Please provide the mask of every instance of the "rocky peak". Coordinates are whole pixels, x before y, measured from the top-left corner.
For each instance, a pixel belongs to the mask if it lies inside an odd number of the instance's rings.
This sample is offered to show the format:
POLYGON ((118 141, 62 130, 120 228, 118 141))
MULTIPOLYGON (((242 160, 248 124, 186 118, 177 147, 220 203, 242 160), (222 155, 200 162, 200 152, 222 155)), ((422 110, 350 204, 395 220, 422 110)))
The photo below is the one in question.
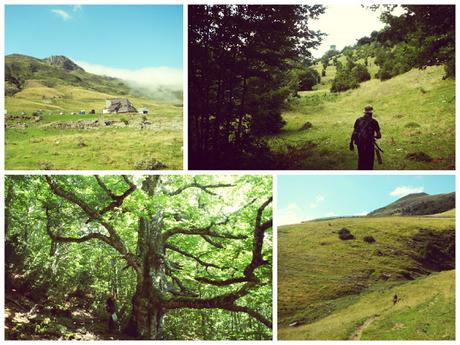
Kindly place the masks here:
POLYGON ((73 71, 75 70, 84 71, 81 67, 76 64, 71 60, 64 56, 61 55, 57 56, 51 56, 46 59, 46 62, 51 65, 65 69, 67 71, 73 71))

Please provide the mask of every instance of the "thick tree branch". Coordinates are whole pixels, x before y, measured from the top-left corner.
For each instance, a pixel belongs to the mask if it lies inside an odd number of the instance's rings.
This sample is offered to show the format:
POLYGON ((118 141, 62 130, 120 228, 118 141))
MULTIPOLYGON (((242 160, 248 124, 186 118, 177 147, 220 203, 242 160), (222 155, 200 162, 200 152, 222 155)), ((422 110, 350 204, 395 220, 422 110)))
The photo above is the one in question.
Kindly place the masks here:
POLYGON ((91 219, 95 219, 99 218, 98 212, 92 208, 86 203, 70 192, 65 191, 49 176, 45 175, 45 178, 53 193, 79 206, 91 219))
POLYGON ((137 187, 124 175, 123 174, 123 178, 125 181, 129 186, 129 187, 124 193, 120 195, 116 195, 111 191, 107 188, 107 187, 97 175, 96 178, 97 179, 99 184, 104 191, 111 197, 113 201, 99 212, 99 216, 101 216, 106 213, 116 208, 121 206, 126 198, 135 191, 137 187))
POLYGON ((165 248, 176 252, 184 256, 191 258, 201 265, 206 267, 213 267, 218 269, 222 269, 223 268, 215 264, 207 262, 194 255, 182 250, 183 249, 178 248, 178 247, 168 243, 169 244, 165 244, 165 248))
POLYGON ((162 301, 162 306, 166 309, 191 308, 192 309, 221 309, 238 312, 243 312, 253 317, 271 329, 272 325, 272 322, 256 311, 247 307, 235 305, 235 301, 240 298, 249 293, 250 289, 254 286, 254 283, 248 283, 240 289, 230 293, 210 298, 177 297, 174 298, 167 301, 162 301))
POLYGON ((98 175, 94 175, 95 178, 100 187, 101 187, 111 199, 115 199, 116 197, 116 196, 105 184, 98 175))
POLYGON ((248 307, 236 305, 236 301, 250 292, 250 290, 260 283, 254 273, 257 268, 267 263, 262 256, 262 251, 264 232, 272 226, 272 218, 262 223, 262 218, 264 210, 272 201, 271 197, 261 205, 257 211, 255 220, 253 240, 252 258, 250 262, 243 271, 244 276, 220 280, 203 277, 195 277, 197 281, 217 286, 226 286, 234 284, 245 283, 238 289, 228 293, 209 298, 175 297, 169 300, 162 302, 162 306, 166 309, 189 308, 197 309, 214 308, 238 312, 243 312, 253 317, 268 327, 272 328, 272 322, 256 311, 248 307))
POLYGON ((218 184, 210 184, 206 185, 198 183, 195 179, 194 182, 191 183, 181 187, 174 191, 170 192, 166 192, 167 195, 172 196, 177 195, 190 188, 198 188, 211 195, 218 195, 210 190, 210 189, 223 188, 232 187, 235 185, 231 184, 226 184, 222 183, 218 184))
POLYGON ((213 223, 208 226, 201 228, 192 228, 186 229, 178 227, 169 230, 163 233, 163 238, 165 242, 168 238, 177 234, 210 236, 214 237, 230 239, 245 239, 248 237, 244 235, 235 235, 227 233, 220 233, 213 230, 212 231, 212 227, 216 225, 213 223))
POLYGON ((264 235, 266 230, 272 227, 272 218, 261 224, 263 211, 272 201, 272 197, 271 197, 261 205, 257 211, 253 239, 253 243, 252 258, 250 262, 243 271, 243 276, 227 279, 220 280, 207 278, 208 277, 196 277, 195 280, 208 284, 218 286, 224 286, 244 282, 253 282, 257 281, 254 272, 257 268, 268 263, 264 258, 263 260, 262 251, 264 235))
POLYGON ((190 290, 184 285, 180 279, 175 276, 171 276, 171 278, 175 284, 179 287, 180 291, 181 292, 171 292, 177 296, 196 297, 199 295, 197 293, 190 290))
MULTIPOLYGON (((140 272, 140 267, 134 255, 127 250, 121 238, 111 224, 104 221, 100 220, 100 214, 86 203, 74 194, 64 190, 49 176, 45 176, 47 182, 54 194, 61 197, 78 206, 89 216, 90 220, 95 220, 108 231, 109 235, 102 238, 93 235, 91 239, 96 238, 102 240, 111 246, 121 254, 130 266, 137 271, 140 272)), ((131 185, 130 188, 126 193, 133 187, 131 185)), ((72 241, 66 240, 70 243, 72 241)))
POLYGON ((224 247, 222 244, 217 242, 213 240, 209 237, 204 235, 200 236, 207 242, 214 246, 215 247, 221 249, 225 248, 224 247))
POLYGON ((251 316, 269 328, 272 328, 272 321, 266 318, 260 313, 248 307, 242 306, 234 305, 230 308, 226 310, 228 310, 238 312, 243 312, 251 316))
POLYGON ((217 280, 204 277, 195 277, 195 280, 204 283, 217 286, 225 286, 240 283, 251 281, 255 280, 251 277, 249 278, 245 276, 244 277, 240 277, 232 278, 221 280, 217 280))

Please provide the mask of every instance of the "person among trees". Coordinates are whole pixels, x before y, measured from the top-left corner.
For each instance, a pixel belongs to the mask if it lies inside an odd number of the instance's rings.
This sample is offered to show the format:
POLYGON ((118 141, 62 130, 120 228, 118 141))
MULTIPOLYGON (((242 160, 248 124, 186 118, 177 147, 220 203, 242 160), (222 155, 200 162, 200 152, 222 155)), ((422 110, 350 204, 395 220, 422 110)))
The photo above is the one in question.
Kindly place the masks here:
POLYGON ((374 162, 374 153, 375 149, 374 146, 375 140, 381 138, 380 128, 378 121, 373 118, 373 109, 372 105, 367 105, 364 109, 364 115, 356 120, 354 126, 354 130, 351 136, 349 147, 352 152, 354 149, 354 144, 356 144, 358 148, 358 170, 373 170, 374 162))
POLYGON ((106 311, 109 313, 108 328, 109 331, 112 332, 116 331, 118 327, 117 326, 118 317, 116 313, 116 307, 115 296, 112 294, 107 298, 106 303, 106 311))

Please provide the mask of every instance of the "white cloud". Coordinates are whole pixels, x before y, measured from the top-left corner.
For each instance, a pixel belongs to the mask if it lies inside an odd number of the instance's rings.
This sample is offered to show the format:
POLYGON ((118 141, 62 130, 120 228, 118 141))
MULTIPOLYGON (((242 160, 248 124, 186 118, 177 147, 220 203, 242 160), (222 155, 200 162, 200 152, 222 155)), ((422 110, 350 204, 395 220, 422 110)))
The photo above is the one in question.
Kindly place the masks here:
POLYGON ((398 186, 391 192, 390 193, 391 196, 402 197, 403 197, 407 195, 415 193, 419 193, 423 192, 424 188, 424 187, 403 186, 402 186, 398 186))
POLYGON ((95 74, 113 77, 121 79, 127 82, 127 84, 134 88, 139 88, 147 90, 151 93, 165 93, 165 90, 174 91, 182 91, 183 75, 182 70, 168 67, 150 67, 138 69, 132 69, 112 68, 101 65, 93 64, 82 61, 74 61, 86 71, 95 74))
POLYGON ((51 12, 55 14, 61 18, 65 21, 71 19, 71 15, 65 11, 60 9, 51 9, 51 12))
POLYGON ((327 214, 326 212, 326 217, 337 217, 338 215, 336 213, 332 212, 328 212, 327 214))
POLYGON ((287 205, 287 207, 278 210, 277 217, 277 221, 279 225, 296 224, 301 223, 301 221, 306 220, 310 220, 308 219, 302 218, 301 214, 301 210, 299 206, 294 203, 292 203, 287 205))
POLYGON ((365 216, 370 212, 366 211, 362 211, 361 213, 358 213, 354 216, 365 216))
POLYGON ((324 196, 319 194, 315 197, 314 201, 310 202, 309 205, 310 208, 316 208, 325 201, 325 197, 324 196))

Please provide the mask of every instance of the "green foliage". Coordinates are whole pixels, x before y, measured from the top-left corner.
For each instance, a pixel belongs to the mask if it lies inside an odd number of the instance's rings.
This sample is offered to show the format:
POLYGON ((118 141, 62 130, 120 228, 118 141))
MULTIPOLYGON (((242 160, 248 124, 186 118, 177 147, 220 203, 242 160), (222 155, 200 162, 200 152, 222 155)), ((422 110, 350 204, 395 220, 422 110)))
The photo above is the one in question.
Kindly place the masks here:
POLYGON ((265 150, 263 142, 254 136, 278 133, 284 125, 281 115, 286 99, 297 91, 298 87, 296 76, 289 71, 295 63, 308 64, 312 59, 310 49, 318 45, 321 37, 320 33, 308 29, 309 20, 324 12, 324 7, 320 5, 287 5, 283 6, 229 5, 198 5, 189 7, 189 133, 190 143, 189 148, 190 168, 234 168, 243 169, 259 158, 256 155, 265 150), (308 39, 304 34, 308 30, 308 39))
POLYGON ((315 85, 319 84, 321 79, 319 74, 318 71, 312 68, 307 68, 300 73, 299 78, 299 90, 302 91, 311 91, 315 85))
POLYGON ((371 78, 370 74, 365 66, 360 64, 358 64, 352 68, 351 73, 352 78, 353 78, 359 82, 359 83, 370 80, 371 78))
POLYGON ((371 79, 370 73, 368 72, 367 67, 362 64, 356 63, 353 57, 353 53, 351 50, 347 50, 346 59, 347 61, 345 66, 338 60, 336 65, 337 69, 337 73, 335 77, 332 81, 331 87, 330 91, 335 93, 338 92, 342 92, 350 89, 354 89, 359 87, 360 83, 371 79))
POLYGON ((351 75, 351 73, 346 72, 342 71, 338 73, 332 82, 332 83, 330 91, 333 92, 341 92, 352 89, 355 89, 359 87, 359 81, 354 78, 355 77, 351 75))
POLYGON ((333 49, 329 49, 321 58, 321 63, 323 68, 322 71, 322 76, 325 76, 326 74, 326 70, 330 63, 330 60, 336 56, 337 56, 339 52, 337 50, 333 49))
POLYGON ((387 80, 397 75, 405 73, 415 66, 415 64, 417 53, 417 48, 412 44, 403 42, 394 45, 393 48, 385 48, 381 47, 377 49, 375 63, 380 66, 380 68, 376 76, 382 80, 387 80))
POLYGON ((382 44, 386 52, 383 58, 377 59, 376 63, 380 65, 379 77, 384 80, 405 72, 413 67, 424 68, 428 66, 444 64, 446 68, 446 77, 455 77, 453 65, 455 56, 455 5, 402 5, 405 13, 399 16, 393 15, 391 7, 385 9, 381 18, 388 25, 377 36, 378 41, 382 44))
MULTIPOLYGON (((105 300, 110 293, 117 296, 118 313, 122 324, 126 324, 131 312, 131 300, 136 288, 136 273, 127 265, 121 254, 105 242, 94 240, 78 243, 54 242, 48 234, 49 226, 53 232, 65 237, 80 237, 94 232, 103 234, 107 232, 98 222, 89 220, 81 208, 53 193, 43 176, 7 176, 5 180, 6 200, 6 227, 5 231, 6 251, 6 292, 11 293, 12 289, 50 307, 65 306, 73 312, 82 308, 100 322, 106 323, 105 300), (44 208, 50 209, 48 216, 44 208)), ((187 288, 197 292, 200 298, 208 298, 234 290, 235 286, 221 287, 202 283, 194 278, 227 279, 241 273, 251 259, 255 216, 259 207, 272 193, 271 178, 267 176, 212 176, 162 175, 160 192, 151 197, 143 187, 146 176, 129 177, 138 188, 123 201, 122 205, 103 215, 103 220, 115 228, 127 250, 136 254, 139 218, 162 212, 164 232, 176 227, 193 228, 205 227, 212 223, 216 224, 217 232, 248 236, 240 241, 214 237, 217 247, 199 236, 177 235, 171 241, 175 246, 223 269, 199 265, 193 258, 168 250, 164 257, 181 267, 175 274, 187 288), (231 183, 232 187, 212 188, 209 193, 199 188, 189 188, 173 196, 166 195, 190 183, 203 185, 231 183)), ((248 315, 221 310, 178 309, 166 314, 164 321, 164 332, 167 339, 271 339, 271 330, 248 315)), ((271 320, 272 236, 269 229, 263 241, 263 259, 269 263, 255 270, 258 282, 245 297, 238 301, 238 305, 250 307, 271 320)), ((112 201, 93 176, 54 176, 59 185, 97 210, 101 210, 112 201)), ((121 176, 107 176, 100 177, 107 187, 117 196, 126 191, 126 183, 121 176)), ((271 206, 262 213, 262 223, 272 217, 271 206)), ((92 320, 85 325, 90 333, 92 320)), ((29 339, 35 335, 29 330, 29 339)))

